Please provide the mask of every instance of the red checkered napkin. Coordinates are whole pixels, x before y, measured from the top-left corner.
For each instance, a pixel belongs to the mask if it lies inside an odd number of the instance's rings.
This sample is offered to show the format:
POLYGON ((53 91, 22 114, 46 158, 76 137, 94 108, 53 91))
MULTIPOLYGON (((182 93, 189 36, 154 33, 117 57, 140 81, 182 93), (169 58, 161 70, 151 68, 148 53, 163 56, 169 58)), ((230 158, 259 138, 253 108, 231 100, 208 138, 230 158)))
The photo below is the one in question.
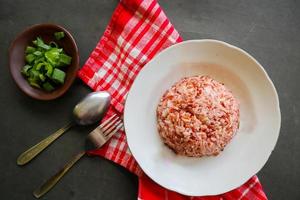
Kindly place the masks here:
MULTIPOLYGON (((103 90, 108 91, 112 97, 112 107, 108 113, 107 117, 117 112, 123 113, 123 107, 126 96, 135 78, 143 66, 161 50, 175 43, 182 41, 181 37, 169 21, 157 2, 153 0, 122 0, 118 5, 114 12, 111 20, 102 37, 86 62, 78 74, 81 79, 94 90, 98 91, 103 90)), ((267 198, 257 177, 253 177, 243 185, 236 189, 221 195, 206 197, 188 197, 168 190, 156 184, 143 173, 128 148, 125 133, 121 130, 104 147, 89 152, 90 155, 95 155, 102 156, 119 164, 139 176, 139 191, 138 198, 141 200, 150 200, 167 199, 178 200, 193 199, 197 200, 224 199, 240 199, 263 200, 267 198)))

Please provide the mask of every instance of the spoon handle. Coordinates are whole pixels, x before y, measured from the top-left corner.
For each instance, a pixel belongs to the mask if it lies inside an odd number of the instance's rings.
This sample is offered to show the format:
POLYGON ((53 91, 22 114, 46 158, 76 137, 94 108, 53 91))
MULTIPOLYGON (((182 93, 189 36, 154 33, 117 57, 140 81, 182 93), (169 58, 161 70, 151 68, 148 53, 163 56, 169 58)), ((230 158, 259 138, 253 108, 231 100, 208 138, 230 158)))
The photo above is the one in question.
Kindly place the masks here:
POLYGON ((67 173, 72 166, 82 157, 85 155, 85 151, 79 153, 71 160, 60 170, 53 176, 49 179, 41 186, 33 192, 33 195, 37 198, 39 198, 45 194, 56 185, 57 182, 63 177, 65 173, 67 173))
POLYGON ((54 133, 49 136, 41 141, 37 144, 33 146, 21 154, 17 159, 17 164, 19 165, 23 165, 29 162, 47 147, 54 141, 58 138, 70 128, 75 124, 72 121, 65 126, 61 128, 54 133))

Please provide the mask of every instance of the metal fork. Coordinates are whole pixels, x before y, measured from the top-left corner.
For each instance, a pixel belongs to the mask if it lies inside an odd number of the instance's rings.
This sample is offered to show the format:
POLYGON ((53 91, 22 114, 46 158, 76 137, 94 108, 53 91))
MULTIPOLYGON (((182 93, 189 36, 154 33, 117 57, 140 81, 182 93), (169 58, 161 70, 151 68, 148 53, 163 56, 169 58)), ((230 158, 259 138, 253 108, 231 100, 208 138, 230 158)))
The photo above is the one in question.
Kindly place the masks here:
MULTIPOLYGON (((98 127, 88 134, 88 139, 94 144, 96 148, 100 148, 101 147, 116 133, 123 127, 122 119, 115 114, 108 119, 104 122, 99 125, 98 127)), ((39 198, 45 194, 56 185, 56 184, 70 169, 77 161, 85 155, 86 155, 86 151, 82 151, 75 156, 60 170, 53 176, 49 179, 42 185, 33 192, 33 195, 37 198, 39 198)))

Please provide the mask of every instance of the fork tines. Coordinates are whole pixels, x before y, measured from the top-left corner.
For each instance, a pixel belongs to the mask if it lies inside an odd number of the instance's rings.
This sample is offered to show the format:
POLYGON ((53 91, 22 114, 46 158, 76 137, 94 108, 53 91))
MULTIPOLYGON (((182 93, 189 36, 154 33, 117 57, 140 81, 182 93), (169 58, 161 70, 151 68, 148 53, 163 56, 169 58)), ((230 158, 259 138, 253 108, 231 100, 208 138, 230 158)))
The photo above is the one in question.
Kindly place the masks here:
POLYGON ((121 129, 123 125, 122 121, 119 116, 118 116, 115 114, 108 119, 100 125, 100 127, 103 133, 103 136, 108 138, 106 139, 108 139, 119 130, 121 129))
POLYGON ((100 147, 105 143, 116 133, 123 127, 122 119, 116 113, 109 118, 107 119, 102 123, 94 130, 88 135, 88 137, 95 145, 98 149, 100 147))

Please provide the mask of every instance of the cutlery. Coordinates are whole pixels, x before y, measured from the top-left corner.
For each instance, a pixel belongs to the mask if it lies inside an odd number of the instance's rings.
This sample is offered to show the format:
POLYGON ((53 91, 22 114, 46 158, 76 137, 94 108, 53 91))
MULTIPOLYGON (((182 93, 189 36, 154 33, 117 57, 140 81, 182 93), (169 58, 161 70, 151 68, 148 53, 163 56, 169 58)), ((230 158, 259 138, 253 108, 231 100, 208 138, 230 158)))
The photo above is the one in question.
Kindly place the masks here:
POLYGON ((89 125, 101 120, 104 115, 109 107, 111 98, 109 93, 104 91, 94 92, 89 94, 84 98, 74 107, 73 112, 73 116, 74 120, 70 122, 65 126, 61 128, 49 136, 27 150, 20 155, 17 159, 17 165, 23 165, 29 162, 40 153, 53 142, 69 129, 76 124, 81 125, 89 125))
MULTIPOLYGON (((122 119, 115 114, 108 119, 106 120, 90 133, 89 132, 88 139, 94 144, 96 148, 100 148, 101 147, 116 133, 123 127, 122 119)), ((72 159, 60 170, 53 176, 49 179, 41 186, 33 192, 33 195, 37 198, 39 198, 45 194, 56 185, 56 184, 64 175, 64 174, 68 172, 73 165, 85 155, 86 155, 86 151, 81 151, 72 159)))

